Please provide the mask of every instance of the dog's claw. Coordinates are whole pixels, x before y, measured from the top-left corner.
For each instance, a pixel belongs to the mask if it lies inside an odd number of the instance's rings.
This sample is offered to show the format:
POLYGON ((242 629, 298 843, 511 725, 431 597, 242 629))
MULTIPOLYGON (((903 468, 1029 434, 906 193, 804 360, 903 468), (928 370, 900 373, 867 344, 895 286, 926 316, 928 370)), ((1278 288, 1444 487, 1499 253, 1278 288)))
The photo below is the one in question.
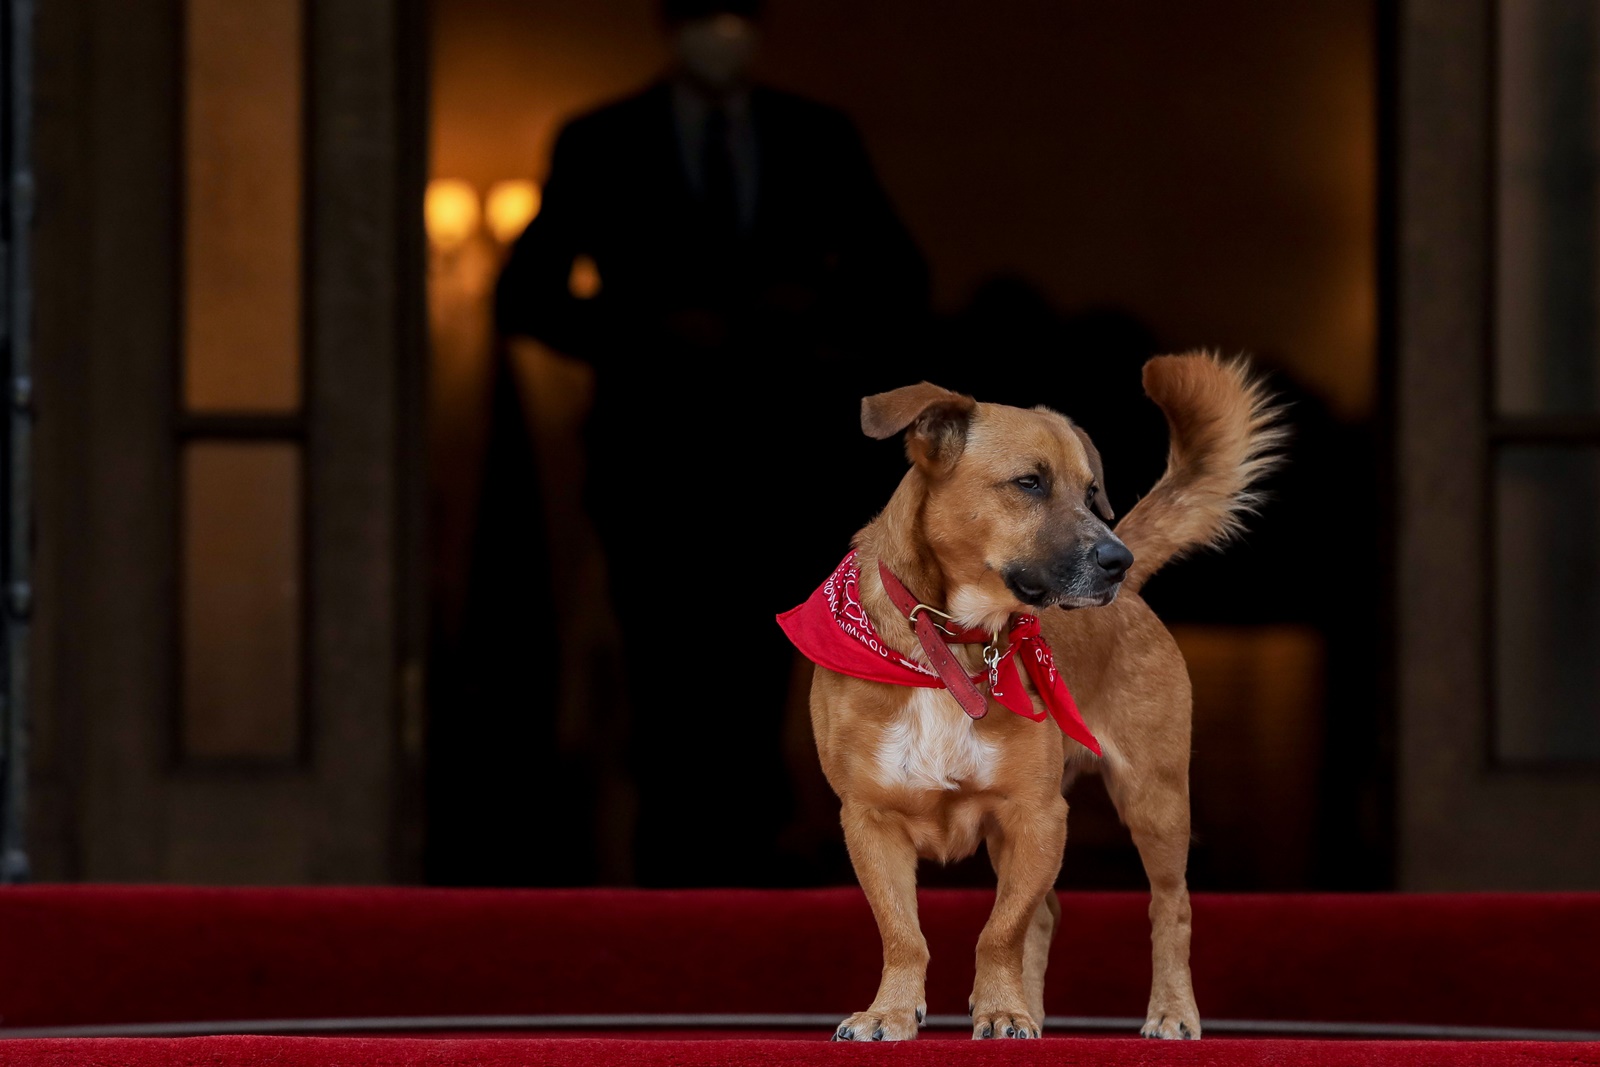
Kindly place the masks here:
POLYGON ((1031 1016, 1024 1011, 1014 1010, 1010 1012, 989 1012, 975 1013, 973 1039, 1003 1038, 1008 1039, 1029 1039, 1041 1036, 1041 1029, 1031 1016))
POLYGON ((918 1008, 915 1013, 916 1022, 920 1026, 925 1022, 926 1014, 926 1008, 918 1008))
POLYGON ((892 1042, 917 1038, 920 1018, 926 1014, 925 1006, 887 1010, 870 1010, 857 1013, 840 1022, 835 1029, 833 1039, 838 1041, 855 1042, 892 1042))
POLYGON ((1141 1029, 1141 1036, 1151 1039, 1178 1040, 1197 1040, 1201 1037, 1198 1025, 1192 1025, 1176 1014, 1166 1014, 1152 1017, 1141 1029))

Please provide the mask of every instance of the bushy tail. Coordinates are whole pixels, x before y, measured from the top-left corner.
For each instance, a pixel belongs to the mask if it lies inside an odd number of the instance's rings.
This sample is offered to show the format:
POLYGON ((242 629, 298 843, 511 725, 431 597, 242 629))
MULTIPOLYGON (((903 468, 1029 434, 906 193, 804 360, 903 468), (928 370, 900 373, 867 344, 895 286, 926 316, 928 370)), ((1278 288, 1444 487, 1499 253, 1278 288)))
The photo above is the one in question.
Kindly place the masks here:
POLYGON ((1261 477, 1279 463, 1286 431, 1277 421, 1281 411, 1264 385, 1252 376, 1243 360, 1225 360, 1206 352, 1154 358, 1143 366, 1143 389, 1164 411, 1171 435, 1167 468, 1162 477, 1114 529, 1133 554, 1134 562, 1122 586, 1130 592, 1139 589, 1162 565, 1195 549, 1220 545, 1243 530, 1244 517, 1255 510, 1260 497, 1252 490, 1261 477))

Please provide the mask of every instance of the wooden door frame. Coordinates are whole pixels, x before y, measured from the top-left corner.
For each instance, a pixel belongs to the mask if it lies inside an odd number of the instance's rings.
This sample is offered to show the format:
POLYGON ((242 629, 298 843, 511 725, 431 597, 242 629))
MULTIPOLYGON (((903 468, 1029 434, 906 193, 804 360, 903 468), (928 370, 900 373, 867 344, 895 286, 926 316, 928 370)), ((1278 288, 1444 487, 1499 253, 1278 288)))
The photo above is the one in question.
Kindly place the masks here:
MULTIPOLYGON (((31 834, 37 874, 44 878, 168 881, 183 833, 301 834, 269 877, 277 881, 378 882, 416 879, 420 868, 420 761, 421 681, 407 682, 421 661, 421 414, 425 319, 421 202, 425 175, 425 26, 422 0, 315 0, 307 3, 306 427, 311 758, 297 770, 174 767, 169 744, 175 696, 177 468, 172 367, 179 345, 177 250, 180 230, 181 0, 61 0, 41 8, 38 49, 39 132, 38 549, 33 691, 37 710, 31 834), (181 810, 189 830, 172 829, 181 810)), ((186 877, 225 882, 235 877, 226 852, 183 867, 186 877)))
POLYGON ((1516 769, 1491 765, 1489 735, 1491 725, 1489 533, 1489 371, 1492 354, 1494 1, 1490 0, 1407 0, 1398 7, 1396 326, 1394 376, 1396 521, 1396 675, 1398 711, 1398 878, 1401 889, 1597 888, 1600 880, 1600 775, 1592 770, 1516 769))

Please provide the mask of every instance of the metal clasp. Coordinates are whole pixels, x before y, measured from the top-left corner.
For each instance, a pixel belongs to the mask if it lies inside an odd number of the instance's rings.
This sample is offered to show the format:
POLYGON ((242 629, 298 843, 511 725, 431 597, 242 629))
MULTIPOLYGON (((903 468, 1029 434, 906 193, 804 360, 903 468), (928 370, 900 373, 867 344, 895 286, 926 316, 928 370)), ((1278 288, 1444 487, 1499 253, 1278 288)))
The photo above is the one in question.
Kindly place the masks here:
MULTIPOLYGON (((914 626, 918 611, 925 611, 942 619, 953 621, 955 617, 930 606, 919 602, 907 614, 908 621, 914 626)), ((959 636, 960 631, 953 630, 939 622, 935 621, 934 626, 948 636, 959 636)))
POLYGON ((995 631, 990 642, 983 649, 983 660, 988 668, 988 677, 991 693, 998 687, 998 667, 1002 654, 998 648, 999 634, 995 631))

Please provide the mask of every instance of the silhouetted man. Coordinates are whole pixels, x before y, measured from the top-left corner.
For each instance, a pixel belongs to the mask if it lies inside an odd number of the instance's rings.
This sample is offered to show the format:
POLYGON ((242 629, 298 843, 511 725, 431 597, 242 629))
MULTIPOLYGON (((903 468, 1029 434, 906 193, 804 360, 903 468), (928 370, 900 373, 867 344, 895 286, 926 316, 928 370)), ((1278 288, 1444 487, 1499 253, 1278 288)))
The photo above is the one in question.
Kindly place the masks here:
POLYGON ((572 121, 557 138, 540 213, 515 245, 497 289, 497 325, 504 335, 528 335, 594 366, 597 395, 589 426, 586 498, 605 548, 629 672, 633 748, 639 791, 638 876, 642 882, 760 882, 774 877, 771 842, 784 817, 785 789, 779 730, 792 654, 772 618, 805 598, 885 496, 882 482, 859 469, 899 461, 886 450, 868 451, 856 423, 859 396, 902 383, 885 357, 904 348, 926 302, 926 267, 877 180, 854 125, 838 111, 748 80, 759 31, 757 2, 678 2, 662 5, 676 61, 668 76, 640 93, 572 121))

